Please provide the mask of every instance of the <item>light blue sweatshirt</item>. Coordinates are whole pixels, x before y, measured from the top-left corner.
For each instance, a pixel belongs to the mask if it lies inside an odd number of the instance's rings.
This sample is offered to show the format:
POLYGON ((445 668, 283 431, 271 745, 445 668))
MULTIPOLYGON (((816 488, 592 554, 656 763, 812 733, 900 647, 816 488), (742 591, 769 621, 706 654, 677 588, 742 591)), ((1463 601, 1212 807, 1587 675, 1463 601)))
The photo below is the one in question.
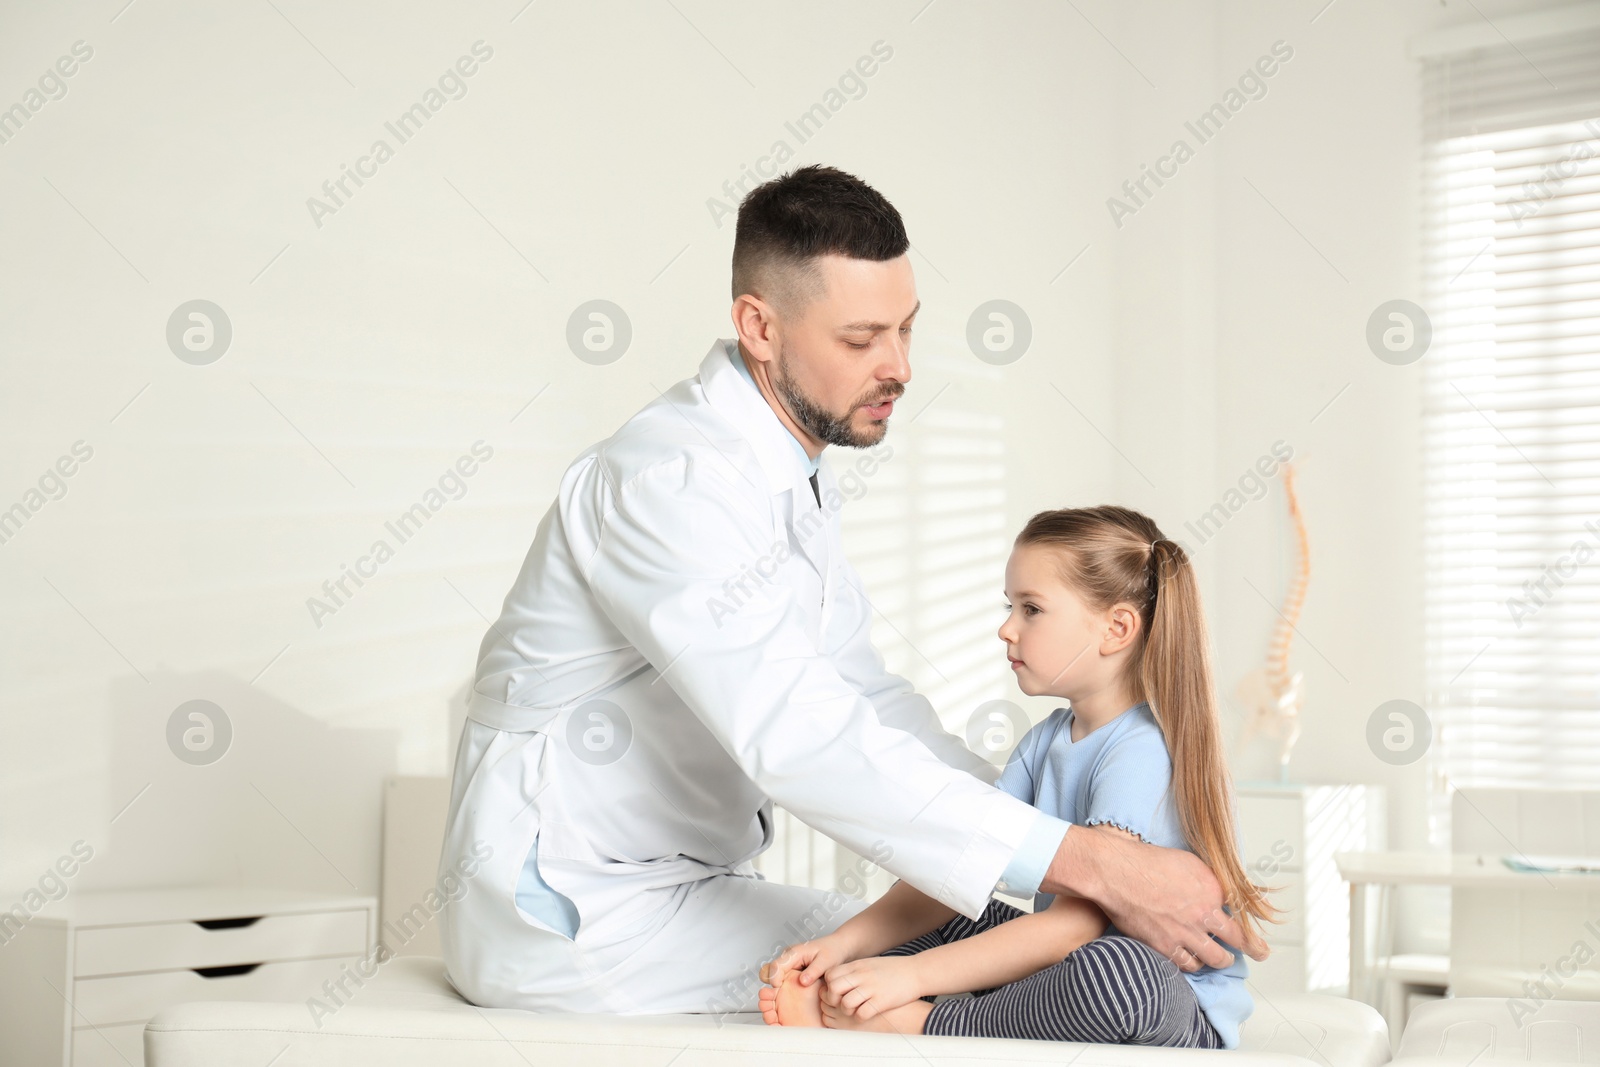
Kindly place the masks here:
MULTIPOLYGON (((1141 701, 1074 743, 1071 738, 1072 710, 1059 708, 1022 737, 995 786, 1059 818, 1082 827, 1107 822, 1158 846, 1190 849, 1183 835, 1170 789, 1172 766, 1165 739, 1148 704, 1141 701)), ((1207 1018, 1229 1050, 1239 1046, 1239 1027, 1255 1006, 1246 985, 1246 956, 1225 943, 1236 959, 1225 969, 1207 968, 1185 973, 1207 1018)), ((1035 911, 1048 907, 1055 896, 1036 892, 1035 911)))

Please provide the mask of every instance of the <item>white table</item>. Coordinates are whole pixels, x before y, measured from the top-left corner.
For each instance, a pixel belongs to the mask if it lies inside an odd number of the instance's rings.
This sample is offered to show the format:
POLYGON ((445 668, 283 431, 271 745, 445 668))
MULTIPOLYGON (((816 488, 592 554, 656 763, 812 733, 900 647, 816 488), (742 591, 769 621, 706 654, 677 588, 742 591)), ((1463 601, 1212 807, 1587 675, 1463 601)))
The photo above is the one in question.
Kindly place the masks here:
POLYGON ((1571 889, 1578 892, 1593 891, 1600 883, 1600 874, 1588 873, 1523 872, 1506 867, 1500 855, 1389 851, 1336 853, 1335 861, 1342 878, 1350 884, 1350 997, 1372 1004, 1375 999, 1369 988, 1372 966, 1368 953, 1366 888, 1375 886, 1380 889, 1400 885, 1441 885, 1458 887, 1512 889, 1541 888, 1571 889))

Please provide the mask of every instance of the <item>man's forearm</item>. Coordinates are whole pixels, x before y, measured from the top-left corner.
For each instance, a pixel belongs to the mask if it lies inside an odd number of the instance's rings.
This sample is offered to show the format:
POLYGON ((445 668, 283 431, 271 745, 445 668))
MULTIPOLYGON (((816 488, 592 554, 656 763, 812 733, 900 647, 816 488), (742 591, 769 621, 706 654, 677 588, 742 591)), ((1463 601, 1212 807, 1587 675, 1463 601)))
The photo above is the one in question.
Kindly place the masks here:
POLYGON ((1063 837, 1039 887, 1040 892, 1056 895, 1076 896, 1099 901, 1102 884, 1099 866, 1101 857, 1097 847, 1101 842, 1100 838, 1085 827, 1073 825, 1063 837))
POLYGON ((1240 947, 1257 959, 1266 959, 1270 950, 1261 938, 1223 910, 1223 894, 1214 873, 1190 850, 1150 845, 1123 831, 1103 825, 1092 827, 1074 826, 1065 835, 1040 887, 1046 892, 1085 897, 1100 906, 1119 930, 1146 943, 1187 972, 1205 965, 1221 968, 1233 963, 1233 956, 1218 940, 1240 947))

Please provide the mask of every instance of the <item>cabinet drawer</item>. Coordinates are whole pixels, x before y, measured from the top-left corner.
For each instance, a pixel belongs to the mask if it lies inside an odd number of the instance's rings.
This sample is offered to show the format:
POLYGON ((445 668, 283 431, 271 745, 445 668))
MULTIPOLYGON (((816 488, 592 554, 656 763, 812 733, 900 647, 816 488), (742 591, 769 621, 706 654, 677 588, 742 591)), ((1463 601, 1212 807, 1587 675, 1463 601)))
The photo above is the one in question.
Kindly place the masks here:
POLYGON ((72 1036, 71 1065, 76 1067, 140 1067, 143 1061, 143 1033, 146 1023, 141 1022, 123 1026, 103 1027, 98 1030, 87 1028, 75 1030, 72 1036))
POLYGON ((361 909, 262 916, 252 922, 225 920, 240 925, 204 926, 190 921, 82 928, 77 931, 75 957, 77 976, 84 977, 146 971, 208 967, 319 956, 358 955, 365 953, 369 911, 361 909))
POLYGON ((359 956, 343 960, 335 958, 286 962, 265 963, 247 973, 208 978, 191 970, 184 970, 81 979, 74 982, 75 1020, 99 1026, 146 1021, 164 1007, 187 1001, 244 1000, 301 1002, 320 993, 323 981, 339 977, 343 963, 355 963, 359 956))

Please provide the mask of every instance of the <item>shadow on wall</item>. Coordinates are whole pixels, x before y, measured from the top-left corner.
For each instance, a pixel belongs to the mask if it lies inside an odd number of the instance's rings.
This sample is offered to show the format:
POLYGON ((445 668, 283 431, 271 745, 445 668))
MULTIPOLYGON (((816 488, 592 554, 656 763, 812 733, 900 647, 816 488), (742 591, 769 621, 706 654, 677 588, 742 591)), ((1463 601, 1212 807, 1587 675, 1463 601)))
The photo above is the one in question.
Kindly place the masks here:
POLYGON ((378 894, 382 783, 396 769, 398 731, 332 727, 222 671, 193 674, 150 674, 148 684, 134 677, 112 683, 110 704, 114 714, 110 796, 115 797, 103 841, 91 841, 96 860, 85 867, 77 890, 157 888, 190 885, 246 885, 334 893, 378 894))

